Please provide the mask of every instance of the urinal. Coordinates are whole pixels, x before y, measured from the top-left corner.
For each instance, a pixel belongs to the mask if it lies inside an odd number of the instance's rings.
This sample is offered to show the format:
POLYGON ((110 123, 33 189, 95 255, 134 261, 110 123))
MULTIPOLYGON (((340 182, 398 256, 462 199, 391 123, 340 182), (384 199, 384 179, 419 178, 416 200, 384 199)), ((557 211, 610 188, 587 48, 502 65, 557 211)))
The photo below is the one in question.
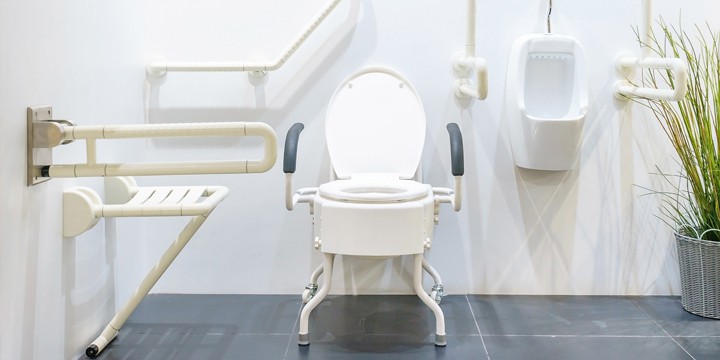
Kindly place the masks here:
POLYGON ((513 44, 508 64, 506 90, 507 121, 512 152, 515 164, 523 168, 542 170, 568 170, 574 167, 578 157, 588 102, 587 97, 587 83, 583 53, 581 45, 571 37, 555 34, 538 34, 521 35, 513 44))

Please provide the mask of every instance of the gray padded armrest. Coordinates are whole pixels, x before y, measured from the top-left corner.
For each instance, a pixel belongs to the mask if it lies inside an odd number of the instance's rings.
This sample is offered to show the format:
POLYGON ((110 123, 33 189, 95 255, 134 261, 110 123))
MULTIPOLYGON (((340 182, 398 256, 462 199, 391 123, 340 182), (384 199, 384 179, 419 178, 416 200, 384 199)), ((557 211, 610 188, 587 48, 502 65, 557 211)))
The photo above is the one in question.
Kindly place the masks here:
POLYGON ((453 176, 460 176, 464 175, 464 159, 463 144, 462 135, 458 125, 455 123, 449 123, 447 127, 450 139, 451 161, 451 170, 453 176))
POLYGON ((288 131, 285 143, 284 151, 283 168, 284 173, 294 173, 296 169, 296 162, 298 143, 300 134, 304 128, 304 125, 301 123, 294 123, 288 131))

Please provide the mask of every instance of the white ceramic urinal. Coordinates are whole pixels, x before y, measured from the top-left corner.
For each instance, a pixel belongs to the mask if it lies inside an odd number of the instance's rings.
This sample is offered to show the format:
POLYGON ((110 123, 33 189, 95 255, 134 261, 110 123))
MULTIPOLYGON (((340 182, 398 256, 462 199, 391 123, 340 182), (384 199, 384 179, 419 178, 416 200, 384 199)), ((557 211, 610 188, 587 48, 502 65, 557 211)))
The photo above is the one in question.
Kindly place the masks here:
POLYGON ((516 165, 523 168, 542 170, 568 170, 574 167, 577 160, 587 108, 587 83, 582 46, 572 37, 554 34, 528 34, 517 39, 513 45, 508 65, 506 91, 507 120, 513 156, 516 165))

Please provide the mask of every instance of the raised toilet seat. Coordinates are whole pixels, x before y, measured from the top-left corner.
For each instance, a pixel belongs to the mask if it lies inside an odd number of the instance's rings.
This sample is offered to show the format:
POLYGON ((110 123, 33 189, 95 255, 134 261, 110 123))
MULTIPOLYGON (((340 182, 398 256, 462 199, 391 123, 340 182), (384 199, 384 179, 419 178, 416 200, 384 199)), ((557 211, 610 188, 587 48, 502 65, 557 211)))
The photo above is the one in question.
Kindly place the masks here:
POLYGON ((430 185, 411 180, 389 179, 384 176, 380 177, 363 177, 359 179, 343 180, 337 180, 320 185, 318 189, 318 194, 322 197, 329 199, 338 201, 364 203, 388 203, 412 201, 424 198, 432 195, 430 185))

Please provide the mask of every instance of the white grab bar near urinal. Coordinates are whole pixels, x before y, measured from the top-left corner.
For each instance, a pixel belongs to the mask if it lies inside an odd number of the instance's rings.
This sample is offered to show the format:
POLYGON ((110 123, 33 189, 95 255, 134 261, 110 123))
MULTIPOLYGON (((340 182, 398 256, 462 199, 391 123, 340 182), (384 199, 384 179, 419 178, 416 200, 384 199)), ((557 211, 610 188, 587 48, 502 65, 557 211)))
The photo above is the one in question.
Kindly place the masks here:
POLYGON ((616 61, 616 68, 623 78, 616 82, 613 91, 616 98, 620 100, 627 100, 630 98, 643 98, 655 100, 676 101, 682 100, 685 96, 687 91, 687 66, 686 62, 678 58, 663 58, 651 57, 649 45, 652 41, 652 0, 643 0, 642 7, 643 12, 642 23, 639 30, 643 48, 641 57, 636 57, 626 54, 620 54, 616 61), (657 69, 661 69, 670 70, 674 81, 674 87, 670 89, 662 89, 638 87, 628 80, 636 68, 657 69))
POLYGON ((475 53, 476 11, 476 4, 475 0, 468 0, 467 6, 466 45, 464 54, 458 52, 453 62, 453 68, 456 78, 453 88, 455 97, 459 99, 475 98, 481 100, 486 99, 488 92, 488 74, 487 63, 484 58, 476 57, 475 53), (474 71, 475 77, 474 84, 468 79, 474 71))
POLYGON ((261 76, 267 72, 279 69, 295 52, 317 28, 323 21, 335 8, 339 4, 341 0, 332 0, 320 13, 285 49, 275 60, 264 62, 171 62, 163 60, 156 60, 152 61, 147 64, 147 75, 158 77, 164 76, 168 72, 249 72, 254 75, 261 76))
POLYGON ((659 100, 674 101, 680 101, 685 97, 687 90, 687 66, 685 62, 678 58, 641 58, 626 56, 621 56, 617 62, 617 67, 620 72, 624 73, 636 68, 659 69, 671 70, 674 81, 674 88, 670 89, 661 89, 641 87, 636 86, 626 80, 622 80, 617 82, 614 89, 616 96, 622 99, 626 99, 630 97, 636 97, 659 100))
POLYGON ((274 130, 267 124, 259 122, 190 123, 182 124, 97 125, 77 126, 66 120, 56 120, 48 119, 37 121, 37 113, 51 112, 48 107, 28 107, 28 185, 33 185, 43 178, 66 177, 130 176, 209 174, 252 173, 266 172, 274 165, 277 153, 277 140, 274 130), (220 136, 241 137, 250 136, 263 138, 264 142, 263 158, 250 160, 180 161, 164 162, 125 163, 121 164, 97 163, 96 140, 102 139, 156 138, 171 137, 222 137, 220 136), (35 164, 31 153, 34 148, 42 148, 47 149, 81 139, 86 141, 86 164, 35 164))

